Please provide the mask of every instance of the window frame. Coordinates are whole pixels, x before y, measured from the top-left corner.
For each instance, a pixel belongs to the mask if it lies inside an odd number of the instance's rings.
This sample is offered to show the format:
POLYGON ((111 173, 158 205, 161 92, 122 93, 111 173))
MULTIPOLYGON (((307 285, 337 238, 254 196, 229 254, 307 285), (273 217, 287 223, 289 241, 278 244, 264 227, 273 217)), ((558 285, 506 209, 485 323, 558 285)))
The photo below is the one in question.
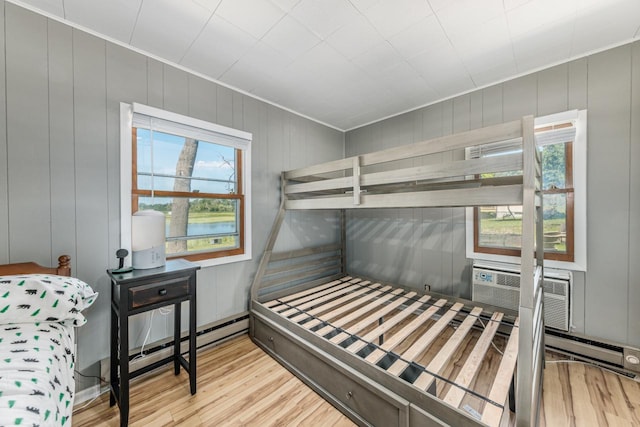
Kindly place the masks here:
MULTIPOLYGON (((573 233, 567 232, 567 253, 545 252, 545 266, 582 271, 586 271, 587 264, 586 245, 586 144, 587 114, 586 110, 573 110, 535 118, 536 129, 564 121, 575 121, 576 133, 573 141, 565 146, 565 155, 569 157, 566 162, 567 171, 566 184, 572 184, 572 191, 560 190, 544 190, 543 194, 556 194, 561 193, 567 195, 567 230, 572 229, 573 233)), ((478 247, 478 208, 466 208, 466 247, 467 257, 472 259, 501 262, 520 263, 520 249, 478 247)))
MULTIPOLYGON (((169 197, 206 198, 239 200, 239 231, 238 235, 239 245, 235 248, 185 254, 167 255, 167 259, 176 258, 184 258, 205 266, 224 264, 251 259, 251 145, 252 137, 250 133, 234 129, 137 103, 130 104, 120 103, 121 129, 120 159, 121 195, 121 246, 131 252, 131 214, 137 210, 137 197, 149 197, 153 195, 160 197, 169 197), (161 131, 181 135, 180 129, 187 129, 187 132, 206 132, 216 136, 215 140, 202 138, 202 142, 209 142, 234 148, 237 161, 237 185, 236 194, 182 192, 155 190, 144 190, 136 189, 137 173, 135 161, 137 155, 134 141, 136 129, 140 127, 135 125, 134 114, 176 124, 175 132, 165 129, 161 131)), ((130 256, 125 261, 126 265, 130 265, 130 256)))
MULTIPOLYGON (((567 251, 563 252, 544 252, 545 260, 550 260, 570 262, 574 262, 574 219, 575 211, 574 207, 573 166, 573 141, 565 142, 565 188, 541 190, 543 195, 564 194, 566 197, 566 233, 565 242, 567 251)), ((474 237, 474 252, 517 257, 520 255, 520 249, 510 248, 503 247, 503 248, 484 246, 479 245, 479 235, 480 231, 479 222, 479 207, 474 207, 473 215, 474 237)))

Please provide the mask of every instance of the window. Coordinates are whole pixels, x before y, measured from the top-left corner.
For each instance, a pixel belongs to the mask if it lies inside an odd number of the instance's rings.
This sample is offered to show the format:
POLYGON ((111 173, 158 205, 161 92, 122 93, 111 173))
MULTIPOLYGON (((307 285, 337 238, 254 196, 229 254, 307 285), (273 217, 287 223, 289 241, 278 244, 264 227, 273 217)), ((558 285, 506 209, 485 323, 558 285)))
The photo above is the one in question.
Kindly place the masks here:
MULTIPOLYGON (((536 143, 542 155, 543 225, 543 245, 546 259, 563 263, 571 263, 571 267, 578 269, 585 264, 586 258, 582 224, 586 222, 584 210, 584 189, 578 190, 574 185, 577 181, 580 188, 584 180, 586 164, 585 142, 578 139, 584 139, 584 121, 586 114, 577 114, 582 112, 569 112, 562 114, 537 118, 535 128, 536 143), (576 192, 581 202, 576 206, 576 192), (576 182, 575 176, 576 170, 580 176, 576 182), (579 152, 576 156, 576 145, 579 152)), ((516 258, 520 256, 522 213, 522 206, 494 206, 472 208, 472 239, 473 245, 471 257, 498 260, 502 260, 506 257, 516 258), (482 255, 491 255, 495 257, 486 257, 482 255)), ((520 143, 503 142, 470 149, 467 153, 468 158, 506 155, 521 151, 520 143)), ((482 178, 489 178, 500 174, 488 174, 482 178)))
POLYGON ((123 245, 130 239, 130 215, 138 211, 150 209, 164 213, 166 220, 166 258, 178 257, 194 260, 215 260, 214 264, 250 258, 250 197, 248 177, 250 177, 250 134, 139 104, 122 104, 122 142, 121 146, 123 245))

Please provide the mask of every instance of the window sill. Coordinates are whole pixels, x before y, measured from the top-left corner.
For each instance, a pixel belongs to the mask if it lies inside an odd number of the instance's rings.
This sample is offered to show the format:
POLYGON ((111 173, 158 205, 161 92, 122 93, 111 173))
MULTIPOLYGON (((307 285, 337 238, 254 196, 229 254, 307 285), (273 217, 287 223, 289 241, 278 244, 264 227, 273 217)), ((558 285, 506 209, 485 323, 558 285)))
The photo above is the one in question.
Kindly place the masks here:
MULTIPOLYGON (((467 257, 474 260, 478 260, 517 264, 521 263, 520 257, 501 255, 488 254, 484 253, 470 252, 472 253, 467 253, 467 257)), ((544 260, 544 266, 550 268, 575 271, 586 271, 586 266, 579 263, 573 262, 550 260, 544 260)))
POLYGON ((252 259, 251 253, 245 253, 245 254, 216 258, 212 258, 196 261, 192 261, 196 264, 204 268, 213 266, 222 265, 233 263, 237 262, 248 261, 252 259))

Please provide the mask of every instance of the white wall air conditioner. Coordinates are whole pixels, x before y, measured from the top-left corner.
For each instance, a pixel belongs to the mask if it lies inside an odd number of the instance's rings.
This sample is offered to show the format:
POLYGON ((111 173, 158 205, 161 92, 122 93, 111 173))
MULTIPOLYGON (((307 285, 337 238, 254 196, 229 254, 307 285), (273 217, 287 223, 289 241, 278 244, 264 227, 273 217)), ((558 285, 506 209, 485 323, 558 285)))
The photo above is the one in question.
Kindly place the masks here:
MULTIPOLYGON (((472 275, 472 300, 517 311, 519 306, 520 286, 520 276, 519 265, 483 262, 481 263, 474 263, 472 275)), ((545 326, 568 332, 571 324, 571 272, 545 269, 544 282, 544 304, 545 326)))

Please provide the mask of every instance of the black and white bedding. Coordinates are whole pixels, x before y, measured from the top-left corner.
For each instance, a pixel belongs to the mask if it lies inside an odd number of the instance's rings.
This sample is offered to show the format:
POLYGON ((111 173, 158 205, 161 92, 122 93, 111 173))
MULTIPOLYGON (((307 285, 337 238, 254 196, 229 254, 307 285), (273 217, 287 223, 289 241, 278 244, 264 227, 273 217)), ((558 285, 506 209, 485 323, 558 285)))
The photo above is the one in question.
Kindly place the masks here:
POLYGON ((86 283, 74 278, 51 275, 0 276, 0 426, 16 425, 37 426, 67 426, 71 424, 75 388, 74 379, 75 360, 74 347, 74 328, 87 323, 82 311, 95 301, 97 294, 86 283))

